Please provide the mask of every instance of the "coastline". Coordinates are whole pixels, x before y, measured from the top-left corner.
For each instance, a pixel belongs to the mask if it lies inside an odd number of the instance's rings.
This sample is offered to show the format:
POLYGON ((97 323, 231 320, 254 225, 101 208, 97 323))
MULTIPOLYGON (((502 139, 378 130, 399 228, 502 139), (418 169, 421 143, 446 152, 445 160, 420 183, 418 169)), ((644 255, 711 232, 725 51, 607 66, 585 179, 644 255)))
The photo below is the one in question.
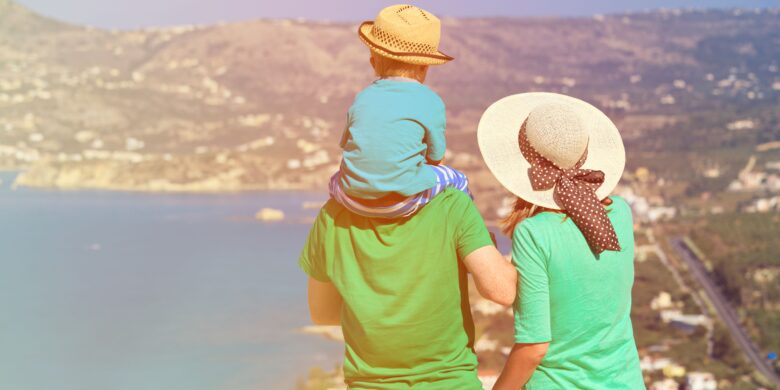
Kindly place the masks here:
MULTIPOLYGON (((293 388, 297 379, 305 376, 311 366, 333 367, 342 360, 339 345, 321 338, 300 336, 296 330, 309 323, 305 299, 305 277, 294 261, 310 227, 299 222, 314 211, 302 209, 301 203, 323 197, 297 193, 269 192, 258 195, 193 195, 39 191, 35 189, 11 190, 5 186, 0 190, 0 207, 3 211, 2 248, 9 250, 1 262, 4 267, 4 287, 23 299, 10 300, 5 314, 15 321, 8 330, 13 336, 4 348, 8 356, 22 355, 34 345, 41 360, 20 360, 20 370, 0 377, 0 388, 26 388, 16 383, 39 388, 58 388, 57 384, 68 383, 72 377, 47 369, 64 365, 69 372, 90 372, 96 362, 58 358, 88 349, 106 358, 99 370, 93 370, 94 380, 107 383, 121 374, 139 379, 127 386, 141 389, 149 377, 161 383, 173 383, 181 372, 195 372, 182 387, 195 390, 219 388, 237 378, 251 378, 256 388, 282 389, 293 388), (254 222, 253 214, 260 206, 284 209, 289 218, 279 223, 254 222), (47 374, 31 382, 23 373, 42 370, 47 374), (125 351, 121 359, 113 359, 117 348, 125 351), (161 362, 171 363, 165 372, 159 369, 161 362), (89 316, 72 313, 96 313, 89 316)), ((0 176, 7 186, 15 172, 2 172, 0 176)))
POLYGON ((290 171, 275 175, 273 170, 265 171, 239 164, 224 165, 218 163, 198 161, 177 161, 166 162, 161 160, 135 163, 111 161, 97 161, 61 163, 45 161, 23 170, 16 170, 18 173, 13 181, 12 188, 31 188, 51 190, 91 190, 160 193, 208 193, 223 194, 227 193, 292 191, 301 192, 327 192, 327 180, 337 167, 313 169, 293 175, 290 171))
POLYGON ((140 185, 119 184, 111 182, 98 183, 92 182, 71 182, 66 185, 60 185, 55 182, 30 180, 24 176, 25 170, 4 170, 0 169, 0 173, 7 174, 17 174, 7 181, 8 187, 14 190, 19 189, 53 192, 77 192, 81 191, 98 192, 165 194, 191 194, 218 195, 264 193, 275 193, 292 192, 310 194, 327 194, 327 187, 319 187, 312 185, 286 185, 276 186, 247 184, 223 183, 216 181, 181 183, 172 183, 165 180, 157 181, 149 181, 140 185))
POLYGON ((19 189, 50 192, 100 192, 123 193, 154 194, 166 195, 164 194, 179 195, 187 194, 198 195, 220 195, 241 194, 264 193, 279 193, 290 192, 310 194, 327 194, 327 190, 320 190, 310 187, 281 187, 250 186, 238 188, 188 188, 148 188, 128 186, 93 186, 89 185, 77 186, 37 185, 18 184, 14 181, 10 187, 14 189, 19 189))

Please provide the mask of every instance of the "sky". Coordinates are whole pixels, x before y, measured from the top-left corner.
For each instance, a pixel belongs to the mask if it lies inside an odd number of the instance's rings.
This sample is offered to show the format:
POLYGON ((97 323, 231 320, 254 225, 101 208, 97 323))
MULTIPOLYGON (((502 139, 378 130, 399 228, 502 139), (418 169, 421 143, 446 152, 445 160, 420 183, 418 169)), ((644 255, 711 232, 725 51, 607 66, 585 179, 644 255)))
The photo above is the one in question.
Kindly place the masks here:
MULTIPOLYGON (((205 24, 266 18, 303 18, 312 20, 357 21, 372 19, 381 7, 404 1, 397 0, 178 0, 15 0, 42 14, 65 21, 98 27, 128 29, 143 27, 191 24, 205 24)), ((662 8, 733 8, 780 7, 780 0, 588 0, 547 0, 543 1, 513 0, 421 0, 413 3, 439 16, 470 17, 499 16, 585 16, 662 8)))

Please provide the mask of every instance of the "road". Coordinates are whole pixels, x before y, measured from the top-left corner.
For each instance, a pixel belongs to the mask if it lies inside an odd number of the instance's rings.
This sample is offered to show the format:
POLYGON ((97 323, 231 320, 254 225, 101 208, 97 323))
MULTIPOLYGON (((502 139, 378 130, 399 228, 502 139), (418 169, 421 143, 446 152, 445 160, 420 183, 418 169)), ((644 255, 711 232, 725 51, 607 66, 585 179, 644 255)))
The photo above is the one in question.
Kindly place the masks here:
POLYGON ((686 262, 691 272, 704 289, 709 298, 723 322, 727 327, 731 334, 760 373, 771 382, 780 385, 780 377, 775 371, 768 360, 764 358, 740 324, 736 314, 714 283, 709 277, 707 272, 698 256, 690 249, 681 237, 676 237, 670 241, 673 248, 679 253, 681 258, 686 262))

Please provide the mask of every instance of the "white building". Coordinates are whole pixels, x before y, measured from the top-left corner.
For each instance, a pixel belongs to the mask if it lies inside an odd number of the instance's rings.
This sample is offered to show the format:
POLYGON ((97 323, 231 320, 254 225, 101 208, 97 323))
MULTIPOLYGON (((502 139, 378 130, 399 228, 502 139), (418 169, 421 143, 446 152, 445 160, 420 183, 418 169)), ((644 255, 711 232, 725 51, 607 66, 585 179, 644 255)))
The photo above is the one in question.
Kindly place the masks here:
POLYGON ((672 308, 676 306, 672 299, 672 296, 668 292, 662 291, 657 296, 653 298, 650 304, 652 310, 661 310, 668 309, 672 308))
POLYGON ((657 207, 651 207, 647 212, 647 217, 649 221, 653 222, 661 220, 666 220, 674 218, 676 214, 676 210, 674 207, 662 206, 657 207))
POLYGON ((656 381, 650 386, 649 390, 679 390, 679 384, 675 381, 668 378, 661 381, 656 381))
POLYGON ((661 370, 673 364, 672 360, 668 358, 655 358, 648 356, 644 356, 640 361, 640 369, 644 372, 651 372, 661 370))
POLYGON ((700 314, 696 315, 688 315, 682 314, 680 310, 662 310, 660 313, 661 318, 664 323, 677 322, 692 326, 707 326, 711 323, 709 317, 700 314))
POLYGON ((717 390, 717 382, 713 374, 706 372, 691 372, 687 374, 686 383, 686 388, 692 390, 717 390))

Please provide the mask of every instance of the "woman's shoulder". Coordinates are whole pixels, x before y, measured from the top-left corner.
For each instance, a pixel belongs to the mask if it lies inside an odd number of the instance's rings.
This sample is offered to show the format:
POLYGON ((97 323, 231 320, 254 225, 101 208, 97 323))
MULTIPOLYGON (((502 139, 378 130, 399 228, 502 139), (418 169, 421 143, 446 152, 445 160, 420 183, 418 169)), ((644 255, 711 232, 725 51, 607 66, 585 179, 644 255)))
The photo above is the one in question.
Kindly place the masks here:
POLYGON ((617 195, 612 195, 608 198, 613 201, 612 202, 614 207, 618 207, 626 209, 626 208, 630 208, 630 207, 625 199, 617 195))
POLYGON ((619 215, 624 215, 631 216, 631 208, 627 201, 621 197, 616 195, 613 195, 608 198, 613 202, 609 207, 608 205, 608 210, 619 215))
POLYGON ((556 221, 561 222, 562 214, 550 212, 542 212, 531 217, 525 218, 515 226, 513 237, 528 236, 536 236, 541 235, 543 231, 545 231, 550 224, 556 221))
POLYGON ((528 228, 534 227, 535 228, 540 228, 546 225, 559 224, 566 219, 566 215, 561 212, 548 211, 544 211, 532 216, 524 219, 518 226, 524 224, 528 228))
MULTIPOLYGON (((555 233, 555 229, 560 229, 569 219, 564 213, 549 211, 545 211, 524 219, 515 226, 514 236, 522 234, 536 236, 540 236, 549 232, 555 233)), ((612 203, 607 208, 611 215, 619 216, 620 218, 631 217, 631 209, 627 202, 622 198, 618 196, 610 196, 612 203)))

